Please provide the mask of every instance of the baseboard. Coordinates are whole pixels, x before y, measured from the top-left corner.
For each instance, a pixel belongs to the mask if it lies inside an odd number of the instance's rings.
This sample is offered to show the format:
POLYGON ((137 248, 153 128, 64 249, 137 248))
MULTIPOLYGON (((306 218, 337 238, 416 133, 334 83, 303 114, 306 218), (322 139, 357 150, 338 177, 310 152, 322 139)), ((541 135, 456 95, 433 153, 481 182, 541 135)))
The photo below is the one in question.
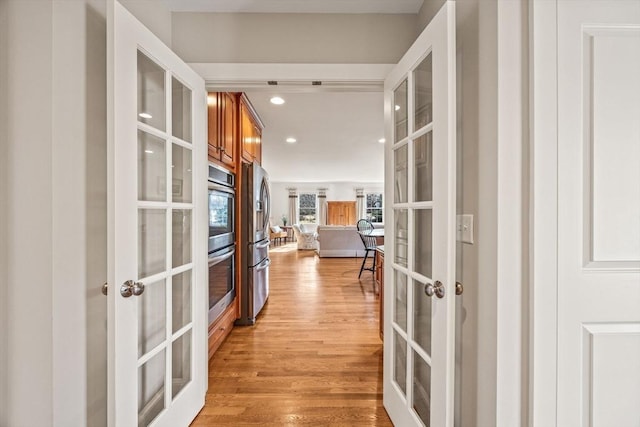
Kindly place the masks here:
POLYGON ((364 257, 366 250, 341 249, 331 250, 326 250, 320 249, 318 252, 319 257, 354 257, 358 258, 360 257, 364 257))

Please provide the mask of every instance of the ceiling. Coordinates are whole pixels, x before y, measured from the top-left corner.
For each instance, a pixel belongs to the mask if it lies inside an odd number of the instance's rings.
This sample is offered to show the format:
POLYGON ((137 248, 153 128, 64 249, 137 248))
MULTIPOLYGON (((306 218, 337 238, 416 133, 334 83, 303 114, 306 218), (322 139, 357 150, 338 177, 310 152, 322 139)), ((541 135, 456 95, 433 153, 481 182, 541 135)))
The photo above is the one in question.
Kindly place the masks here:
POLYGON ((164 0, 171 11, 179 12, 259 13, 360 13, 417 14, 424 0, 164 0))
POLYGON ((320 92, 279 94, 286 101, 284 105, 272 105, 269 100, 276 92, 255 91, 246 93, 265 125, 262 138, 263 148, 263 165, 268 171, 273 182, 384 182, 384 145, 378 142, 384 136, 383 92, 320 92), (293 144, 285 142, 288 137, 295 137, 298 141, 293 144))
MULTIPOLYGON (((245 91, 265 125, 263 133, 263 164, 268 171, 273 182, 348 182, 379 183, 384 181, 384 144, 377 142, 384 136, 383 95, 381 91, 358 91, 351 92, 343 90, 336 91, 323 91, 280 93, 261 90, 245 91), (277 93, 287 100, 284 105, 275 106, 268 100, 277 93), (297 141, 294 145, 286 142, 287 137, 295 137, 297 141)), ((173 12, 259 13, 326 13, 417 14, 424 0, 164 0, 173 12)))

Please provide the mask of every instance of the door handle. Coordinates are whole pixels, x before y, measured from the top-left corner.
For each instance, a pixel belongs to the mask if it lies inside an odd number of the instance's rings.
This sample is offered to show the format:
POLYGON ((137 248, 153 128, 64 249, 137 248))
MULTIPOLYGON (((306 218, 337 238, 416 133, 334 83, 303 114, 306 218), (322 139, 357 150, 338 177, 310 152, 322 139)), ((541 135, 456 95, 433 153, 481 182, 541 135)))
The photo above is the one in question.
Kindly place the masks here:
POLYGON ((120 290, 121 295, 125 298, 131 297, 132 295, 136 296, 140 296, 144 291, 145 287, 143 283, 139 282, 135 282, 132 280, 128 280, 122 284, 120 290))
POLYGON ((435 281, 433 284, 429 283, 425 285, 424 291, 425 293, 428 297, 432 297, 434 294, 437 298, 442 299, 445 295, 445 288, 443 284, 439 281, 435 281))

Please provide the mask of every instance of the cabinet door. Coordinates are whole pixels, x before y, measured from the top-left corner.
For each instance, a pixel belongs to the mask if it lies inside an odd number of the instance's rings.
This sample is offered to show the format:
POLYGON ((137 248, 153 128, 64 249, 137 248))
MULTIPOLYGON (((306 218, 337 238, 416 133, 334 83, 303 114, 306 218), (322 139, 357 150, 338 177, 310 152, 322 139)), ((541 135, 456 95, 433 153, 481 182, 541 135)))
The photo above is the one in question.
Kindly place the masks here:
POLYGON ((261 135, 262 131, 259 126, 258 126, 254 124, 253 129, 254 127, 254 158, 257 162, 261 164, 262 145, 261 144, 261 135))
POLYGON ((211 93, 208 93, 207 101, 208 107, 207 106, 208 120, 208 157, 210 161, 214 161, 219 160, 220 156, 220 94, 215 92, 211 93))
POLYGON ((219 97, 220 102, 221 131, 220 136, 219 153, 220 161, 224 164, 232 169, 235 169, 235 137, 237 125, 237 120, 236 99, 234 93, 221 93, 219 97))
POLYGON ((240 105, 241 135, 242 156, 246 161, 251 162, 254 160, 254 147, 253 138, 254 128, 249 111, 248 111, 247 107, 241 98, 240 105))

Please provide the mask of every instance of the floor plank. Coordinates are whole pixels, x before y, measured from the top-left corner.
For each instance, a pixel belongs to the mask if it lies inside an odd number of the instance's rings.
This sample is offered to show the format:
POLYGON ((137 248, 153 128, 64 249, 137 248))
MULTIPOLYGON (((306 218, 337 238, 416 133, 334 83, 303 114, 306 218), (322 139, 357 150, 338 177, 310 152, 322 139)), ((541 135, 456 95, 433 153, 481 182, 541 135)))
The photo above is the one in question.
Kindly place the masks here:
POLYGON ((382 345, 378 333, 378 310, 372 273, 364 272, 361 281, 357 279, 361 258, 318 258, 313 251, 297 251, 293 243, 271 249, 270 296, 255 326, 235 328, 211 360, 209 366, 209 384, 205 406, 193 423, 193 427, 225 426, 392 426, 382 404, 382 345))

